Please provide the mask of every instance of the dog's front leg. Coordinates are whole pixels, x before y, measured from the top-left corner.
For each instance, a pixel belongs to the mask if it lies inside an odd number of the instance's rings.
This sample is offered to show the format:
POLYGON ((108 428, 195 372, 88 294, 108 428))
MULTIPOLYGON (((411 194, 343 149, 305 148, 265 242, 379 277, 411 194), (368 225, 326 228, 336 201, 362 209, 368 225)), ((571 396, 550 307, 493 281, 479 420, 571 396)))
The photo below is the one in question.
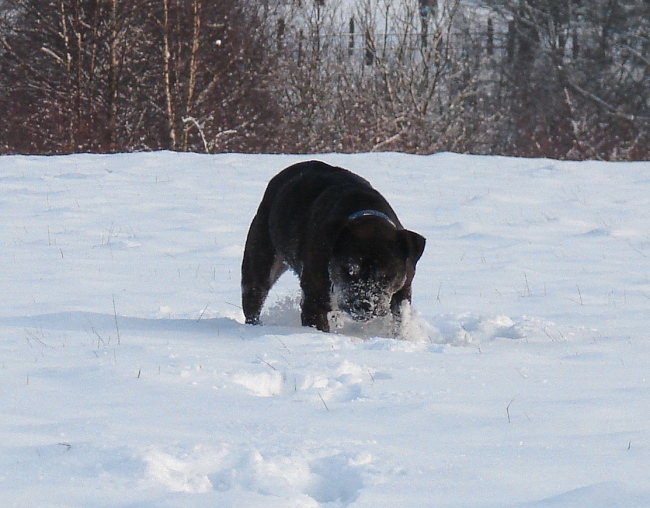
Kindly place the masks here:
POLYGON ((328 333, 330 330, 328 314, 331 309, 329 301, 329 295, 325 301, 320 297, 316 295, 304 292, 302 306, 301 317, 303 326, 309 326, 328 333))
POLYGON ((301 316, 303 326, 314 327, 321 331, 326 332, 330 331, 328 316, 328 310, 322 308, 314 309, 310 309, 311 306, 303 302, 303 306, 301 316))
POLYGON ((411 286, 409 284, 393 295, 391 302, 391 312, 393 316, 394 326, 394 334, 398 335, 401 329, 404 316, 404 305, 410 304, 411 300, 411 286))
POLYGON ((313 327, 325 332, 329 332, 330 328, 328 318, 328 314, 331 309, 330 282, 328 277, 322 277, 307 276, 303 273, 301 280, 301 286, 303 293, 303 300, 301 306, 301 313, 302 325, 313 327))

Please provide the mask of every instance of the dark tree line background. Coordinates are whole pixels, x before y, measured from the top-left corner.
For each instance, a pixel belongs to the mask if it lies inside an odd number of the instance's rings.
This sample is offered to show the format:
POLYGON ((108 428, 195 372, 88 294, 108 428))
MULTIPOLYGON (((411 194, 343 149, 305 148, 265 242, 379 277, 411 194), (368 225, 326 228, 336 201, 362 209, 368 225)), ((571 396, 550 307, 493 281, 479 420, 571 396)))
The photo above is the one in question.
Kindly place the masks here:
POLYGON ((447 150, 463 152, 577 159, 637 160, 650 158, 650 0, 345 0, 0 0, 0 153, 30 153, 117 152, 163 149, 210 152, 294 152, 395 150, 421 154, 447 150))

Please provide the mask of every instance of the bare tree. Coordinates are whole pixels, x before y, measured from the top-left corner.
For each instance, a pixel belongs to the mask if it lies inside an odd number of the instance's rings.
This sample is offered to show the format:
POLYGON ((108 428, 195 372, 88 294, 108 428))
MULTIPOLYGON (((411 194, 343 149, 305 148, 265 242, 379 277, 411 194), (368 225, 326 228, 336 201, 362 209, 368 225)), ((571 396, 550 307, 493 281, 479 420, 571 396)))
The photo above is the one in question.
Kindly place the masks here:
POLYGON ((649 87, 647 63, 641 57, 649 20, 647 2, 636 1, 602 0, 587 2, 576 0, 520 0, 490 2, 489 6, 502 27, 507 27, 505 55, 494 61, 495 69, 507 78, 502 85, 506 99, 502 110, 506 111, 504 130, 508 135, 498 149, 504 153, 562 158, 638 158, 643 151, 647 155, 649 104, 647 100, 649 87))
POLYGON ((264 147, 275 115, 274 101, 268 99, 266 72, 269 65, 264 44, 264 26, 258 18, 261 10, 239 0, 208 2, 201 0, 164 0, 162 4, 148 0, 7 0, 1 28, 0 64, 2 68, 0 107, 2 142, 6 151, 64 153, 79 151, 109 151, 159 148, 208 151, 228 149, 249 150, 264 147))
POLYGON ((293 28, 294 47, 285 44, 288 50, 278 79, 285 83, 283 106, 289 119, 286 130, 293 132, 297 140, 295 148, 300 151, 317 150, 355 151, 396 149, 424 153, 443 148, 450 149, 458 146, 455 136, 451 134, 461 109, 453 107, 461 103, 468 88, 461 77, 467 64, 458 60, 466 54, 454 46, 462 35, 459 30, 460 10, 458 1, 446 2, 439 9, 437 2, 429 2, 424 10, 420 0, 405 0, 398 3, 386 0, 364 0, 350 13, 334 3, 308 6, 292 18, 288 28, 293 28), (294 55, 300 55, 296 68, 294 55))

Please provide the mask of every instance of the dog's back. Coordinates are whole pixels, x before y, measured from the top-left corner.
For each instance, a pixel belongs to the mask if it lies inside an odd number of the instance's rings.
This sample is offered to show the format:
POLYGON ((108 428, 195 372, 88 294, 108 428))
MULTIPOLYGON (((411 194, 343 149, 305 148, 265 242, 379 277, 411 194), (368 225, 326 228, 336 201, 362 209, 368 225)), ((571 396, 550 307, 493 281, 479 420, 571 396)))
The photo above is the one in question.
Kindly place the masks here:
POLYGON ((384 213, 399 225, 397 216, 388 203, 365 179, 343 168, 332 166, 319 161, 307 161, 288 167, 271 180, 263 201, 268 201, 268 226, 273 243, 278 251, 282 253, 290 264, 302 257, 303 248, 310 235, 319 234, 327 224, 347 217, 360 209, 373 209, 384 213))

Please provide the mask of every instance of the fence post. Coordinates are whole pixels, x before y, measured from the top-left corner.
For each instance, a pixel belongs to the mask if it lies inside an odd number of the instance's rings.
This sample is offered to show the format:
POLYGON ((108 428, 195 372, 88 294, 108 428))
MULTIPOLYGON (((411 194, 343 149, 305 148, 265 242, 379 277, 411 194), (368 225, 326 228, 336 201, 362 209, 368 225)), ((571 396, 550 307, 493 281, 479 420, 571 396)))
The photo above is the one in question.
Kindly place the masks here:
POLYGON ((490 16, 487 21, 487 52, 488 56, 492 56, 494 53, 494 29, 493 22, 490 16))
POLYGON ((428 20, 430 12, 429 0, 419 0, 420 9, 421 29, 421 41, 422 47, 426 47, 428 38, 428 20))
POLYGON ((366 29, 365 36, 365 66, 372 66, 374 62, 375 53, 373 48, 371 35, 369 29, 366 29))

